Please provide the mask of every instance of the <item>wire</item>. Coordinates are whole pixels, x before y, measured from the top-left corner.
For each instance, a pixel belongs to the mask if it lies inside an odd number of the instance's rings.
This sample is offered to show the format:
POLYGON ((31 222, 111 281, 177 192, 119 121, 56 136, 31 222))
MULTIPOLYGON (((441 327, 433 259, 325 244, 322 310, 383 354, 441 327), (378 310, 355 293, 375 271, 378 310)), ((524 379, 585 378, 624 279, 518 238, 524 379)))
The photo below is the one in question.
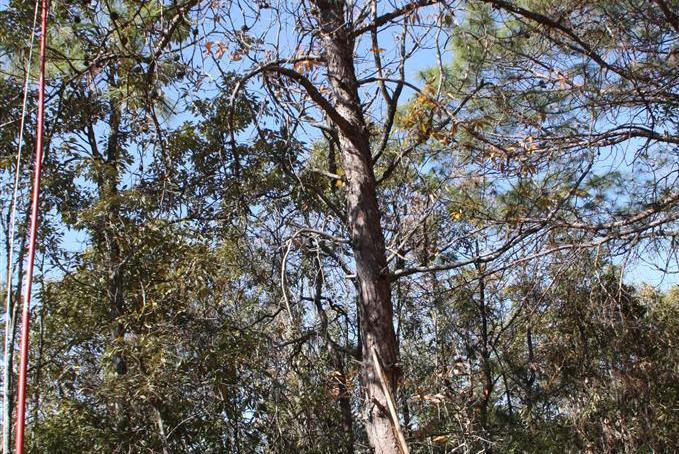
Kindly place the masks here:
POLYGON ((5 337, 3 362, 4 366, 3 375, 3 439, 2 444, 4 453, 9 453, 11 441, 11 410, 10 393, 11 368, 10 359, 12 347, 12 336, 14 321, 12 303, 11 299, 13 278, 16 207, 18 196, 18 187, 21 170, 21 160, 23 144, 23 138, 27 106, 28 91, 32 61, 33 50, 35 38, 39 4, 39 0, 35 0, 33 22, 27 62, 26 62, 21 115, 20 120, 17 155, 15 167, 15 172, 10 210, 10 216, 8 238, 8 257, 6 283, 5 337))
POLYGON ((48 0, 42 0, 40 48, 40 65, 38 87, 38 106, 36 128, 36 142, 31 207, 31 216, 29 232, 28 257, 23 291, 22 320, 18 390, 17 409, 17 431, 15 448, 16 454, 24 454, 24 440, 26 408, 26 389, 28 358, 30 310, 31 294, 34 266, 38 219, 41 171, 43 155, 43 146, 45 91, 45 51, 47 35, 46 30, 47 22, 48 0))

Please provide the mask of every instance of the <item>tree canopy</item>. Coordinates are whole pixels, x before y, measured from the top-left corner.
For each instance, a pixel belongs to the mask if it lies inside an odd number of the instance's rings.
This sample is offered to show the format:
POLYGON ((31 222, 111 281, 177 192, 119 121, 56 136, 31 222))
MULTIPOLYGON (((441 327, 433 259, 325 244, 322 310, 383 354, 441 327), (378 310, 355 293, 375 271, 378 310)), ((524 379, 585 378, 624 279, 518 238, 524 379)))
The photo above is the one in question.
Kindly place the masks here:
MULTIPOLYGON (((54 2, 49 6, 46 63, 47 99, 39 244, 32 316, 28 388, 27 451, 39 453, 217 453, 672 452, 679 443, 679 301, 677 243, 679 212, 679 3, 675 0, 220 0, 104 1, 54 2)), ((5 454, 15 422, 18 314, 26 252, 30 180, 35 134, 37 64, 26 72, 36 4, 23 0, 0 1, 0 154, 4 284, 9 290, 4 408, 5 454), (23 84, 29 78, 23 153, 16 167, 23 84), (10 240, 12 187, 19 173, 16 235, 10 240)))

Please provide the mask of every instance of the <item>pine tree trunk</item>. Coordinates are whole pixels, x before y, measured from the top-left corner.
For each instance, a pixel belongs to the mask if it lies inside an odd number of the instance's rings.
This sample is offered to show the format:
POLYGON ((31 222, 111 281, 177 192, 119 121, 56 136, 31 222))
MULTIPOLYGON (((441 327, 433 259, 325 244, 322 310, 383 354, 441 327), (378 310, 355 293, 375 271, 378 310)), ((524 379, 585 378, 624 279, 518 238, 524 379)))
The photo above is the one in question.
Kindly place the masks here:
POLYGON ((322 35, 326 70, 332 89, 335 109, 351 127, 338 128, 340 155, 347 181, 346 209, 348 226, 360 291, 359 305, 362 357, 363 414, 370 444, 376 453, 400 453, 395 428, 389 415, 387 399, 382 386, 372 351, 376 350, 386 377, 386 386, 394 396, 398 376, 396 364, 397 353, 396 340, 393 325, 393 315, 384 240, 377 200, 375 175, 373 171, 369 132, 363 114, 353 60, 354 41, 345 24, 345 1, 319 0, 315 2, 322 35))

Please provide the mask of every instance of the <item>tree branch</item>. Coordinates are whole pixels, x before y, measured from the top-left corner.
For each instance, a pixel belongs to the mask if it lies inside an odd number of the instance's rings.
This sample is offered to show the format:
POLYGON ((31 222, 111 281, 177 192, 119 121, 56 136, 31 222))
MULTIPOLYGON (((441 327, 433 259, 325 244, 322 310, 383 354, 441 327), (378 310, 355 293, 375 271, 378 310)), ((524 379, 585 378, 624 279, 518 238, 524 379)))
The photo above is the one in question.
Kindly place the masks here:
POLYGON ((397 18, 411 13, 420 8, 440 3, 440 0, 417 0, 408 4, 389 13, 379 16, 370 23, 355 29, 351 32, 351 37, 357 37, 370 30, 378 28, 387 23, 392 21, 397 18))

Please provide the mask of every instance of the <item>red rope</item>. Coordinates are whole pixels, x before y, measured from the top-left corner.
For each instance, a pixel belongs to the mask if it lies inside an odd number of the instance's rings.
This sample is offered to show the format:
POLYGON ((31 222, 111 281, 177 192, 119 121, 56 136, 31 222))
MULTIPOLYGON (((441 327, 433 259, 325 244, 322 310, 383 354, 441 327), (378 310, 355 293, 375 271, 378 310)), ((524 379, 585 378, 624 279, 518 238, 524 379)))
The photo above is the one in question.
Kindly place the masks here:
POLYGON ((40 58, 36 142, 31 208, 30 237, 28 251, 28 259, 25 276, 23 296, 21 340, 20 350, 21 354, 19 372, 17 410, 17 428, 15 450, 16 454, 24 454, 24 439, 26 412, 26 388, 28 360, 30 308, 38 220, 41 171, 43 156, 44 102, 46 29, 48 5, 48 0, 42 0, 40 48, 40 58))

